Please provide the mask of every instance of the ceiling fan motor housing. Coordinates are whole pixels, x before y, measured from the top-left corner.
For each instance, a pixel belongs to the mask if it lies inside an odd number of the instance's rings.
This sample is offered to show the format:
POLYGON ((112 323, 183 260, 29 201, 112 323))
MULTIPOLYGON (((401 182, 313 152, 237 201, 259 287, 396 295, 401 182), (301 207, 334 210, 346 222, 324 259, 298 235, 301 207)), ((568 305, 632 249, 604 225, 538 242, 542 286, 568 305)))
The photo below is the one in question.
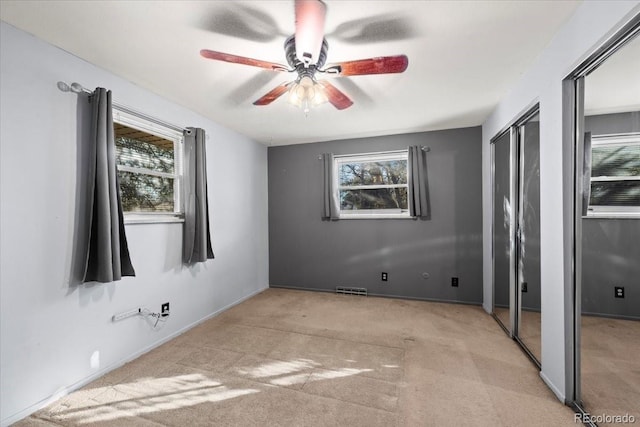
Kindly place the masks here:
POLYGON ((321 50, 318 56, 318 61, 314 64, 310 64, 307 66, 296 56, 295 34, 287 38, 284 44, 285 54, 288 64, 298 72, 299 79, 305 76, 308 76, 314 79, 315 72, 324 65, 327 57, 328 46, 328 42, 323 38, 321 50))

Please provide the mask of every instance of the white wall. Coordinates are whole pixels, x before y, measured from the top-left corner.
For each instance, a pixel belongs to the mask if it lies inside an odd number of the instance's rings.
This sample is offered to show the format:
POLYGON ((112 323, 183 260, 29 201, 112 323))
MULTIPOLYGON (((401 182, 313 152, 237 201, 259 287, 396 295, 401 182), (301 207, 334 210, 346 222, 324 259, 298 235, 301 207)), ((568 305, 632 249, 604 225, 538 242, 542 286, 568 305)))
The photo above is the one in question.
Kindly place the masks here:
POLYGON ((557 34, 545 50, 510 92, 502 100, 483 126, 483 228, 484 246, 483 253, 484 309, 490 312, 492 297, 491 264, 491 232, 490 139, 536 101, 540 102, 540 150, 541 218, 542 344, 542 377, 562 401, 566 395, 565 373, 564 288, 571 285, 565 276, 563 232, 563 218, 570 217, 572 213, 563 211, 563 199, 572 198, 574 194, 563 194, 563 155, 562 134, 562 81, 572 70, 633 15, 640 11, 640 1, 585 1, 557 34))
POLYGON ((77 387, 168 339, 200 321, 268 287, 267 152, 265 147, 60 50, 6 24, 0 23, 1 224, 0 298, 1 302, 0 344, 1 424, 5 425, 27 415, 55 396, 77 387), (89 88, 100 86, 112 89, 116 102, 178 125, 203 127, 211 138, 207 141, 210 214, 212 223, 212 241, 216 259, 190 268, 181 267, 181 224, 142 224, 126 226, 130 252, 138 276, 113 283, 69 286, 75 222, 77 95, 59 92, 55 85, 58 80, 79 82, 89 88), (161 302, 171 302, 171 317, 163 328, 154 332, 142 318, 131 318, 115 324, 109 319, 115 313, 142 305, 159 312, 161 302), (98 351, 99 366, 91 366, 90 359, 98 351))

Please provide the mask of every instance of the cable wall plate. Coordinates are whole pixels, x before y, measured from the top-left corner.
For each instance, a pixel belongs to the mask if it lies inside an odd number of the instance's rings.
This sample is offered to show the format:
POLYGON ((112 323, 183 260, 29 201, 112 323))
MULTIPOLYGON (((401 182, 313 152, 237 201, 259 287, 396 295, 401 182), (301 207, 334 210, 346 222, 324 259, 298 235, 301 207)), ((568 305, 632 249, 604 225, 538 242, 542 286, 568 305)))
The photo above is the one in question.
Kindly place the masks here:
POLYGON ((131 317, 137 315, 141 312, 139 308, 135 308, 121 313, 116 314, 112 316, 112 321, 115 322, 122 320, 126 318, 131 317))

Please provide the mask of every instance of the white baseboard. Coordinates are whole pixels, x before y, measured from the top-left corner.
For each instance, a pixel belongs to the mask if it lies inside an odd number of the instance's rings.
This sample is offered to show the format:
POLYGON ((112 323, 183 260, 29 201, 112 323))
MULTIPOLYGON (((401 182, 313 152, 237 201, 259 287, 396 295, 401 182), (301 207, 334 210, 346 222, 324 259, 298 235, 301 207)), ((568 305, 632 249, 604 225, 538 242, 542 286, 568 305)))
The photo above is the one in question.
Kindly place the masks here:
POLYGON ((238 300, 221 308, 167 336, 121 360, 106 367, 92 374, 69 386, 62 388, 50 396, 0 421, 0 427, 6 427, 23 419, 63 397, 81 388, 111 371, 116 369, 169 341, 198 325, 239 304, 268 289, 268 285, 242 297, 238 300))

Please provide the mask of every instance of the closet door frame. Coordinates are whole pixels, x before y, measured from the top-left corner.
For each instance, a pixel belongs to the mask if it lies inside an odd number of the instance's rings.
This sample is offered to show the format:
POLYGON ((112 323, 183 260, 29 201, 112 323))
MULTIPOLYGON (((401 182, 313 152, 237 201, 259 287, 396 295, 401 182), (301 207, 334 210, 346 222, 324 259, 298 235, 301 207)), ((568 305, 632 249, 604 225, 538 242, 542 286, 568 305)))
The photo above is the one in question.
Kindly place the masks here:
MULTIPOLYGON (((572 224, 568 226, 565 221, 565 242, 570 242, 571 246, 565 256, 565 277, 570 277, 565 286, 565 365, 566 403, 579 413, 586 414, 581 397, 581 359, 580 355, 581 341, 581 318, 582 306, 581 302, 582 282, 582 246, 583 179, 584 133, 584 78, 634 37, 640 37, 640 14, 636 14, 625 23, 618 30, 562 81, 563 97, 563 139, 564 151, 563 168, 564 172, 563 187, 568 193, 573 195, 563 207, 569 214, 564 216, 565 220, 569 217, 572 224)), ((588 421, 587 425, 596 426, 592 422, 588 421)))
POLYGON ((491 232, 492 240, 492 284, 493 288, 492 311, 492 315, 507 334, 509 337, 513 337, 513 330, 516 323, 514 306, 516 296, 514 290, 516 281, 515 268, 516 257, 515 256, 515 240, 516 236, 514 216, 512 211, 509 219, 509 325, 505 325, 502 321, 495 313, 495 280, 496 276, 495 267, 496 250, 495 239, 495 188, 495 172, 496 167, 495 160, 495 146, 508 132, 509 136, 509 199, 510 205, 513 209, 515 205, 515 195, 516 189, 514 175, 517 167, 516 162, 516 157, 514 153, 516 140, 513 127, 510 126, 497 134, 491 141, 491 198, 492 202, 491 206, 492 212, 491 232))

